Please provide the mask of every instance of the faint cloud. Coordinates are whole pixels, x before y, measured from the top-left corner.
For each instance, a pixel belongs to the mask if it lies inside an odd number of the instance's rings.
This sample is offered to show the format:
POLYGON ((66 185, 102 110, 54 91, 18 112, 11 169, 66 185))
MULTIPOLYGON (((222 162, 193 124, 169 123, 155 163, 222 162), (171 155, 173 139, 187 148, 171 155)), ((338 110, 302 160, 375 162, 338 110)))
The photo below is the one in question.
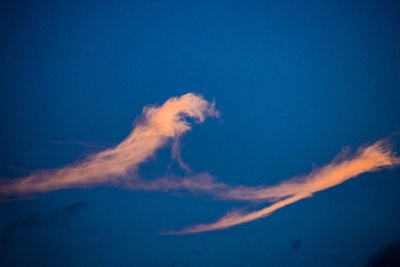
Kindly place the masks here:
POLYGON ((11 224, 4 229, 0 240, 2 245, 3 245, 12 237, 14 233, 26 228, 46 226, 54 225, 56 223, 60 223, 65 220, 67 220, 84 208, 88 206, 88 203, 78 201, 80 202, 76 202, 69 206, 55 210, 54 212, 48 215, 44 215, 39 213, 34 213, 11 224))
POLYGON ((62 145, 73 145, 82 146, 87 148, 96 149, 103 149, 107 146, 99 144, 98 144, 82 141, 72 141, 60 140, 56 140, 54 141, 50 141, 51 144, 62 145))
MULTIPOLYGON (((176 231, 166 232, 170 234, 186 234, 225 229, 233 226, 250 222, 270 215, 274 212, 286 206, 306 198, 311 197, 316 193, 335 186, 366 173, 394 167, 400 164, 400 159, 396 154, 387 140, 380 140, 372 144, 360 147, 352 154, 349 149, 345 149, 331 162, 320 168, 315 168, 308 175, 292 178, 272 186, 231 186, 222 182, 218 182, 216 178, 207 172, 199 173, 193 173, 189 166, 182 160, 180 152, 180 140, 191 128, 190 119, 201 123, 208 117, 219 117, 219 112, 215 109, 215 102, 209 102, 200 95, 190 93, 177 97, 170 98, 160 106, 146 106, 140 119, 136 119, 132 130, 128 136, 118 145, 91 154, 79 161, 60 168, 39 170, 21 178, 0 180, 0 198, 12 198, 70 188, 84 188, 102 185, 110 185, 135 190, 171 191, 185 189, 195 193, 199 192, 209 194, 220 200, 250 201, 258 203, 273 203, 260 209, 251 211, 243 209, 230 211, 215 222, 195 225, 176 231), (186 173, 185 177, 179 177, 172 175, 150 180, 140 179, 138 167, 155 155, 156 151, 164 146, 172 144, 172 156, 186 173)), ((53 217, 68 216, 81 205, 56 212, 53 217)), ((94 147, 85 142, 68 142, 75 144, 94 147)), ((67 141, 57 141, 62 144, 67 141)))
POLYGON ((195 255, 200 255, 198 256, 202 255, 203 255, 203 254, 202 250, 194 249, 193 248, 192 253, 195 255))
POLYGON ((188 260, 179 260, 177 261, 176 261, 171 264, 170 263, 170 267, 189 267, 196 266, 192 261, 188 260))
POLYGON ((293 241, 291 245, 292 250, 296 251, 297 250, 301 248, 303 243, 302 242, 300 239, 297 239, 293 241))

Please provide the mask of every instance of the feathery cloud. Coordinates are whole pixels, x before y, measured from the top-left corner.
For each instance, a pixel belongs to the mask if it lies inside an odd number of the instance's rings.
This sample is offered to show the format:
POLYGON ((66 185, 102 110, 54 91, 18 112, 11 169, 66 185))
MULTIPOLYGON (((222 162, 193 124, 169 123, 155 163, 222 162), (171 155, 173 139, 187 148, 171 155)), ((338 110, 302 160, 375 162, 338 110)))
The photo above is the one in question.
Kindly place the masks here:
POLYGON ((214 107, 214 104, 206 101, 201 96, 190 93, 179 97, 175 97, 168 99, 161 107, 153 106, 144 107, 142 120, 137 124, 127 138, 116 146, 91 155, 81 161, 56 169, 34 171, 30 176, 17 179, 5 179, 1 180, 0 191, 0 195, 15 195, 54 191, 59 189, 85 187, 103 184, 130 185, 133 175, 139 164, 144 162, 160 148, 166 144, 168 140, 179 137, 191 129, 190 125, 185 119, 186 116, 194 119, 199 122, 203 122, 207 116, 218 116, 218 113, 214 107))
POLYGON ((247 212, 242 210, 230 212, 214 223, 194 225, 169 234, 185 234, 224 229, 265 217, 277 210, 305 198, 310 197, 315 193, 332 187, 365 173, 396 166, 400 164, 400 160, 392 150, 388 142, 381 140, 371 145, 359 148, 353 155, 342 153, 326 166, 313 170, 308 176, 290 179, 274 186, 261 186, 257 187, 239 186, 234 187, 219 181, 207 172, 197 174, 193 173, 190 168, 181 158, 179 141, 182 136, 192 128, 186 117, 192 118, 197 122, 203 122, 207 116, 220 116, 214 104, 207 101, 200 95, 190 93, 179 97, 170 98, 162 106, 148 106, 144 108, 142 116, 126 139, 116 146, 90 155, 81 161, 57 169, 39 170, 25 177, 14 179, 0 179, 0 196, 22 196, 37 193, 42 193, 61 189, 89 187, 99 185, 107 185, 120 186, 134 190, 148 190, 165 191, 185 189, 191 191, 199 191, 212 195, 221 200, 267 202, 274 203, 258 211, 247 212), (169 143, 170 139, 174 141, 172 145, 172 156, 187 173, 187 177, 179 177, 169 176, 152 180, 140 179, 136 173, 138 166, 149 158, 159 149, 169 143))
POLYGON ((392 151, 389 144, 384 141, 379 141, 369 146, 359 148, 355 154, 351 156, 340 155, 336 160, 319 169, 315 170, 305 177, 301 178, 295 178, 274 186, 262 188, 252 188, 241 186, 220 193, 221 197, 226 198, 244 200, 256 200, 273 201, 280 200, 273 204, 260 210, 251 212, 237 211, 230 212, 214 223, 194 225, 175 232, 170 232, 170 234, 186 234, 225 229, 237 225, 253 221, 270 215, 275 211, 300 200, 311 196, 315 193, 333 187, 367 172, 377 171, 386 167, 392 167, 400 164, 400 160, 392 151))

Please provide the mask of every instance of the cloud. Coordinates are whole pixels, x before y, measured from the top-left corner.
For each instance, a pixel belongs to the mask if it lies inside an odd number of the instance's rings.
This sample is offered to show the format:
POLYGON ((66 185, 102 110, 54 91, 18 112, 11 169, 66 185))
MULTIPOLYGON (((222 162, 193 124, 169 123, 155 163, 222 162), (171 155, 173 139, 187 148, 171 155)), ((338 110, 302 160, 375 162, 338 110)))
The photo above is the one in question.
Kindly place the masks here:
POLYGON ((258 211, 248 213, 241 211, 235 211, 229 212, 219 220, 213 223, 205 224, 200 224, 193 226, 188 227, 183 229, 179 231, 173 231, 167 232, 167 234, 176 235, 189 234, 217 230, 221 230, 237 225, 242 224, 262 218, 267 216, 276 210, 295 202, 306 197, 311 195, 297 195, 276 203, 270 206, 265 208, 258 211))
POLYGON ((49 215, 43 215, 38 213, 34 213, 11 224, 4 229, 1 238, 1 244, 6 243, 12 235, 22 229, 26 228, 44 226, 51 225, 62 221, 70 218, 74 215, 79 211, 88 206, 88 203, 78 201, 69 206, 62 208, 58 209, 49 215))
POLYGON ((11 224, 4 229, 3 232, 1 239, 1 243, 3 244, 8 240, 9 236, 20 229, 33 226, 38 224, 39 218, 38 220, 39 215, 37 213, 33 213, 27 217, 23 218, 22 219, 11 224))
POLYGON ((172 147, 172 158, 177 160, 178 163, 181 169, 185 170, 187 173, 191 173, 192 172, 189 166, 182 160, 181 155, 180 141, 178 137, 173 144, 172 147))
POLYGON ((203 254, 202 250, 194 249, 192 251, 193 254, 201 256, 199 255, 203 255, 203 254))
POLYGON ((213 223, 194 225, 169 234, 185 234, 224 229, 240 224, 250 222, 268 216, 277 210, 305 198, 310 197, 315 193, 333 187, 367 172, 375 171, 396 166, 400 163, 400 159, 395 154, 387 141, 381 140, 371 145, 359 148, 354 154, 349 154, 347 150, 339 154, 333 161, 303 177, 295 177, 274 186, 260 186, 256 187, 242 186, 231 186, 222 182, 218 182, 216 178, 206 172, 195 174, 182 159, 180 153, 180 138, 192 128, 186 118, 191 118, 198 122, 202 122, 209 116, 220 116, 214 104, 207 101, 200 95, 190 93, 179 97, 173 97, 169 99, 161 106, 148 106, 144 108, 142 117, 137 121, 128 137, 116 146, 90 155, 82 160, 58 169, 38 170, 27 176, 15 179, 0 179, 0 197, 21 197, 31 194, 40 193, 69 188, 81 188, 99 185, 109 185, 122 187, 134 190, 146 190, 165 191, 186 189, 192 192, 204 192, 220 200, 250 201, 257 202, 268 202, 273 204, 256 211, 234 210, 213 223), (138 166, 154 155, 156 151, 167 144, 172 144, 172 156, 187 174, 185 177, 169 176, 151 180, 140 179, 137 173, 138 166))
POLYGON ((146 180, 136 179, 130 186, 131 189, 136 190, 163 191, 166 191, 184 189, 194 192, 196 191, 208 193, 209 194, 218 196, 220 190, 224 190, 227 186, 226 184, 221 182, 217 182, 214 177, 207 173, 201 173, 189 175, 185 177, 178 177, 170 176, 162 178, 151 180, 146 180))
POLYGON ((225 229, 237 225, 253 221, 270 215, 275 211, 300 200, 311 196, 315 193, 333 187, 367 172, 377 171, 383 168, 392 167, 399 164, 400 160, 392 151, 389 144, 384 141, 379 141, 369 146, 359 148, 354 155, 348 156, 341 153, 335 160, 323 167, 315 170, 305 177, 301 178, 295 178, 277 185, 277 186, 252 188, 242 186, 221 192, 219 197, 226 198, 243 200, 254 200, 277 201, 273 204, 258 211, 247 212, 243 211, 234 211, 228 213, 217 221, 213 223, 205 224, 201 224, 185 228, 179 231, 173 231, 169 234, 186 234, 225 229))
POLYGON ((80 141, 69 141, 58 140, 54 141, 50 141, 50 143, 58 145, 74 145, 81 146, 92 149, 104 149, 105 147, 104 145, 91 143, 90 142, 80 141))
POLYGON ((68 188, 86 187, 103 184, 111 184, 128 186, 132 181, 135 172, 139 164, 144 162, 171 139, 178 138, 191 129, 190 125, 185 119, 185 117, 193 118, 199 122, 203 122, 207 116, 218 116, 218 112, 214 109, 214 104, 206 101, 201 96, 190 93, 179 97, 175 97, 168 99, 161 107, 153 106, 148 106, 143 109, 143 113, 142 120, 136 124, 134 128, 127 138, 115 147, 90 155, 83 160, 67 166, 57 169, 35 171, 27 177, 16 179, 1 180, 0 189, 0 195, 17 195, 51 191, 68 188))
POLYGON ((49 221, 61 218, 69 218, 75 214, 79 211, 88 206, 88 203, 84 202, 76 202, 71 205, 61 209, 56 210, 56 211, 49 216, 49 221))
POLYGON ((185 259, 181 259, 183 260, 179 260, 172 263, 169 265, 172 267, 187 266, 187 267, 196 266, 192 261, 185 259))
POLYGON ((341 153, 331 162, 324 167, 315 169, 308 175, 304 177, 296 177, 283 182, 275 186, 263 187, 253 187, 239 186, 225 192, 221 193, 220 197, 228 199, 243 200, 260 200, 273 202, 286 197, 304 193, 313 193, 324 190, 336 185, 343 183, 349 179, 354 178, 366 172, 377 171, 386 167, 392 167, 398 165, 400 161, 393 152, 389 143, 383 139, 371 145, 361 147, 352 155, 348 155, 349 150, 345 150, 341 153))
POLYGON ((302 246, 302 241, 299 239, 297 239, 293 241, 291 245, 292 250, 295 251, 301 248, 302 246))

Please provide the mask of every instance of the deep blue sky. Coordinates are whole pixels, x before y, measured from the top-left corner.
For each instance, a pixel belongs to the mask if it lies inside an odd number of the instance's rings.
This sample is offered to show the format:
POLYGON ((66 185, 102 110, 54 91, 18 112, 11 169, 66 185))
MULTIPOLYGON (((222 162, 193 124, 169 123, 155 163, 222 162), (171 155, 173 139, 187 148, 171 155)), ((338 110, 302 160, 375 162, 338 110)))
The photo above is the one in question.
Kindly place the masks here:
MULTIPOLYGON (((170 97, 190 92, 201 93, 207 100, 215 100, 222 119, 209 119, 204 124, 195 126, 183 139, 182 157, 196 172, 207 171, 229 184, 273 184, 296 175, 308 173, 314 165, 320 166, 328 162, 345 146, 355 147, 390 135, 400 129, 400 5, 395 1, 362 1, 119 1, 66 2, 4 1, 0 9, 0 124, 1 130, 0 177, 21 177, 36 169, 60 167, 97 150, 72 143, 83 142, 109 147, 118 143, 129 134, 134 119, 147 104, 161 104, 170 97)), ((231 208, 245 205, 232 202, 219 202, 207 197, 193 196, 185 192, 174 194, 122 190, 104 187, 79 190, 63 190, 37 196, 31 199, 0 203, 0 232, 18 224, 1 245, 1 265, 64 266, 96 265, 107 266, 355 266, 364 264, 372 254, 400 236, 400 168, 367 174, 278 211, 270 217, 222 231, 185 236, 160 236, 157 231, 175 229, 200 222, 214 221, 231 208), (52 216, 77 202, 87 204, 71 216, 52 216), (293 240, 301 240, 303 246, 294 251, 291 247, 293 240), (32 214, 40 219, 29 219, 32 214)), ((168 149, 163 149, 141 170, 148 179, 164 174, 171 161, 168 149)))

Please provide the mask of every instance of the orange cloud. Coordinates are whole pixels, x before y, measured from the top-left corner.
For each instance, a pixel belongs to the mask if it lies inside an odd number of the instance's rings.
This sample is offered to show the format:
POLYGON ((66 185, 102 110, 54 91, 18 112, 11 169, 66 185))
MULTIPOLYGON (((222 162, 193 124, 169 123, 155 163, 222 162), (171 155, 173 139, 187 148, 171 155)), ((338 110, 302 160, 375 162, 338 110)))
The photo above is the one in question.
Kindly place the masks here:
POLYGON ((201 96, 190 93, 179 97, 174 97, 169 99, 160 107, 152 106, 144 108, 142 121, 137 124, 127 138, 118 145, 112 148, 90 155, 86 159, 58 169, 44 170, 35 171, 29 176, 17 179, 2 179, 0 187, 0 195, 17 195, 51 191, 66 188, 85 187, 103 184, 129 184, 133 173, 137 168, 139 164, 144 162, 169 140, 173 138, 178 138, 191 129, 190 124, 185 120, 185 116, 193 118, 199 122, 203 122, 207 116, 218 116, 214 103, 210 103, 205 100, 201 96))
POLYGON ((247 213, 242 211, 238 211, 230 212, 214 223, 194 225, 175 232, 170 232, 170 234, 186 234, 223 229, 256 220, 269 215, 275 211, 288 205, 296 202, 304 198, 312 196, 316 192, 321 191, 340 184, 350 179, 367 172, 377 171, 386 167, 392 167, 400 164, 400 159, 391 151, 390 146, 383 141, 379 141, 367 147, 359 148, 355 154, 347 158, 343 155, 329 164, 319 169, 315 170, 305 177, 293 179, 274 186, 262 188, 252 188, 241 186, 220 192, 220 197, 239 200, 255 200, 274 201, 282 199, 269 206, 257 211, 247 213))
POLYGON ((278 202, 272 205, 258 211, 248 213, 237 211, 230 212, 217 221, 213 223, 207 224, 200 224, 182 229, 182 230, 174 232, 174 231, 169 232, 166 234, 178 235, 189 234, 209 231, 226 229, 233 226, 245 223, 256 220, 260 218, 265 217, 277 210, 285 206, 295 202, 306 197, 311 196, 306 194, 300 194, 294 196, 278 202))
POLYGON ((25 196, 29 194, 40 193, 69 188, 78 188, 109 184, 135 190, 151 190, 164 191, 184 189, 195 192, 204 192, 223 200, 253 201, 260 202, 274 202, 271 205, 260 210, 251 212, 238 211, 230 212, 214 223, 192 226, 169 234, 187 234, 215 230, 219 230, 256 220, 269 215, 277 210, 302 199, 311 196, 315 193, 340 184, 361 174, 399 165, 400 161, 385 141, 379 141, 369 146, 359 148, 353 155, 341 154, 334 160, 325 166, 315 170, 305 177, 294 178, 274 186, 261 186, 257 187, 239 186, 233 187, 218 181, 208 173, 194 174, 186 163, 181 159, 179 141, 183 134, 190 130, 192 126, 184 119, 188 117, 193 118, 198 122, 203 122, 207 116, 220 116, 214 104, 208 102, 198 95, 190 93, 179 97, 169 98, 162 106, 149 106, 144 108, 142 117, 125 140, 116 146, 90 155, 81 161, 57 169, 41 170, 35 171, 28 176, 15 179, 0 179, 0 196, 25 196), (179 166, 188 173, 186 177, 181 178, 172 176, 151 180, 145 180, 139 179, 136 173, 138 166, 149 158, 160 148, 167 144, 170 140, 174 140, 172 147, 172 157, 177 160, 179 166))

